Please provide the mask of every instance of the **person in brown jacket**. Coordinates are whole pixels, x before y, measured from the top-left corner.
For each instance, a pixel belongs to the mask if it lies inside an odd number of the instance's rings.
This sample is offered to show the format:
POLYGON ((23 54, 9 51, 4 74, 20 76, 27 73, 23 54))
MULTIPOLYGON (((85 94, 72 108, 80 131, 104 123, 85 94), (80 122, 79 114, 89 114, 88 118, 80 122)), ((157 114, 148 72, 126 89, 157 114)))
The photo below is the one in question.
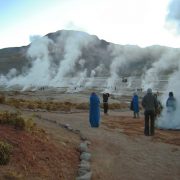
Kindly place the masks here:
POLYGON ((157 99, 155 97, 152 93, 152 89, 150 87, 147 91, 147 94, 143 97, 142 101, 142 105, 144 109, 145 120, 144 133, 147 136, 154 135, 154 125, 155 117, 155 113, 157 109, 158 105, 157 99))

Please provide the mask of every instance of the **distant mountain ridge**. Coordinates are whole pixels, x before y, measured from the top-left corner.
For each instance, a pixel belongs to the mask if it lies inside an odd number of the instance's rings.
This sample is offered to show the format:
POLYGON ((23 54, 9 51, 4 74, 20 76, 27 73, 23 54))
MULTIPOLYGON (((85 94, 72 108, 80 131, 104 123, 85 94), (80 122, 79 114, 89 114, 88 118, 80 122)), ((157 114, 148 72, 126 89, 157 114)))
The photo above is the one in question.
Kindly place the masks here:
MULTIPOLYGON (((108 42, 104 40, 100 40, 97 36, 88 34, 84 32, 79 31, 67 30, 61 30, 44 36, 52 40, 54 45, 49 46, 49 53, 51 57, 54 62, 53 66, 57 66, 60 64, 61 60, 65 58, 66 54, 66 47, 68 42, 65 43, 64 39, 69 40, 71 44, 72 40, 73 39, 68 37, 77 37, 77 39, 83 37, 85 42, 87 39, 87 44, 80 41, 81 45, 79 59, 74 62, 75 63, 74 68, 75 68, 74 72, 67 74, 70 76, 74 76, 76 72, 80 71, 82 68, 82 65, 79 60, 85 60, 83 63, 83 68, 87 70, 87 76, 92 76, 92 70, 96 71, 95 76, 110 76, 113 72, 113 66, 118 69, 115 70, 117 74, 125 76, 128 75, 141 75, 141 71, 145 71, 147 69, 152 67, 152 65, 156 60, 161 58, 166 52, 171 50, 180 52, 180 49, 171 48, 167 47, 159 46, 153 46, 145 48, 141 48, 137 46, 131 45, 119 45, 108 42), (99 65, 103 65, 103 70, 99 71, 99 65), (118 61, 122 63, 120 65, 118 61), (114 64, 111 62, 115 62, 114 64)), ((23 71, 31 66, 29 59, 31 58, 27 56, 27 51, 31 44, 27 46, 15 47, 0 49, 0 74, 7 74, 11 68, 15 68, 20 75, 23 71)), ((76 46, 79 46, 79 40, 76 46)), ((74 49, 72 47, 72 52, 74 49)))
MULTIPOLYGON (((10 69, 14 68, 18 70, 18 71, 22 71, 22 69, 25 65, 26 67, 28 63, 27 51, 31 44, 27 45, 29 46, 16 47, 12 47, 0 49, 0 74, 4 74, 8 73, 10 69)), ((87 34, 88 33, 78 31, 66 30, 60 30, 58 31, 53 33, 49 33, 46 35, 45 36, 49 38, 55 42, 56 44, 57 37, 61 36, 62 33, 65 32, 69 34, 70 36, 73 32, 74 34, 79 33, 86 34, 87 36, 91 36, 87 34)), ((100 42, 100 47, 102 48, 106 48, 109 43, 104 40, 99 40, 100 42)), ((95 37, 98 39, 98 37, 94 36, 95 37)))

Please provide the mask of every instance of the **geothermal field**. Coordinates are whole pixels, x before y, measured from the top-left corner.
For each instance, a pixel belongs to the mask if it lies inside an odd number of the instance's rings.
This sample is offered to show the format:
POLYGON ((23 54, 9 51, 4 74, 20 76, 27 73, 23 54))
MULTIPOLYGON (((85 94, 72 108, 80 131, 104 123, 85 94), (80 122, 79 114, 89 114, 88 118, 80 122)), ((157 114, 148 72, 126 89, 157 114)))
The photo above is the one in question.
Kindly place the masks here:
MULTIPOLYGON (((123 82, 124 88, 117 87, 113 90, 109 100, 109 115, 104 115, 101 104, 101 122, 99 128, 91 128, 89 122, 89 97, 91 92, 96 91, 102 103, 102 95, 103 89, 95 87, 80 89, 80 87, 68 88, 59 88, 41 87, 34 90, 30 89, 25 91, 14 90, 10 89, 6 90, 1 89, 0 120, 4 117, 11 117, 10 113, 17 113, 26 119, 30 118, 36 125, 26 134, 26 130, 16 130, 1 123, 0 130, 1 139, 13 144, 13 150, 10 159, 9 164, 0 169, 1 175, 1 179, 5 179, 5 177, 16 177, 28 179, 34 179, 38 178, 45 179, 74 179, 82 174, 90 177, 95 180, 98 179, 106 180, 113 179, 144 179, 145 175, 147 179, 157 178, 160 179, 179 179, 180 175, 179 170, 180 165, 179 161, 180 153, 180 132, 177 125, 172 127, 173 120, 169 119, 165 124, 164 128, 160 127, 155 127, 155 136, 144 136, 144 123, 143 108, 140 109, 140 117, 136 119, 133 118, 133 113, 129 109, 129 104, 134 90, 124 86, 128 82, 123 82), (88 142, 88 151, 91 155, 90 163, 90 169, 82 172, 78 168, 80 161, 80 157, 79 146, 84 140, 88 142), (41 131, 37 131, 36 128, 41 128, 41 131)), ((140 100, 145 93, 140 89, 138 93, 140 100)))
POLYGON ((162 179, 173 180, 180 179, 180 107, 180 78, 179 49, 160 46, 152 46, 144 48, 128 45, 123 46, 107 42, 89 34, 77 31, 67 31, 63 30, 48 34, 43 37, 34 37, 30 45, 17 48, 9 48, 0 50, 1 65, 0 70, 0 140, 7 149, 7 154, 2 154, 2 157, 8 157, 0 161, 5 166, 0 166, 0 179, 55 179, 70 180, 84 177, 95 180, 110 180, 129 179, 142 180, 162 179), (141 101, 148 88, 152 88, 153 93, 158 93, 158 98, 164 107, 160 115, 155 121, 155 136, 144 136, 144 116, 141 101), (89 122, 89 97, 92 92, 96 92, 100 99, 101 105, 101 119, 99 128, 91 128, 89 122), (171 90, 177 101, 177 109, 171 117, 167 115, 166 101, 171 90), (133 118, 133 113, 130 109, 130 102, 135 91, 139 97, 140 113, 140 118, 133 118), (105 91, 110 94, 108 115, 104 115, 102 101, 102 95, 105 91), (88 156, 88 162, 82 162, 82 152, 84 148, 88 156))

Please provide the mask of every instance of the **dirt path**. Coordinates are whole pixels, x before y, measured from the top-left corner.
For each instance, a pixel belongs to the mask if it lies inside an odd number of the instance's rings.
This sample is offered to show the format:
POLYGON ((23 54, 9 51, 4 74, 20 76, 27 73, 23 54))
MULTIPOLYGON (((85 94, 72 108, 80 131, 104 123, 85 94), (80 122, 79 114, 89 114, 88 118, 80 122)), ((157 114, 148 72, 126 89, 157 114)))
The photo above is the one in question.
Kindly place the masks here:
MULTIPOLYGON (((134 119, 130 116, 129 112, 110 112, 109 116, 102 116, 101 124, 100 128, 90 128, 88 121, 88 112, 67 114, 59 113, 38 112, 37 114, 41 115, 42 118, 48 118, 64 124, 69 124, 72 128, 80 130, 83 135, 88 138, 91 142, 90 148, 92 155, 92 162, 93 180, 117 180, 121 179, 132 180, 142 180, 146 179, 148 180, 155 179, 172 180, 176 180, 180 179, 180 146, 175 145, 166 143, 159 141, 159 137, 145 137, 143 134, 143 127, 140 127, 137 131, 135 130, 132 135, 131 131, 129 136, 124 131, 126 129, 116 125, 125 117, 133 123, 134 119), (117 118, 119 119, 117 122, 117 118)), ((135 120, 143 123, 143 117, 139 118, 141 119, 135 120)), ((179 138, 180 131, 175 132, 179 138)))
MULTIPOLYGON (((143 134, 143 116, 139 119, 133 119, 131 112, 127 111, 123 112, 110 111, 110 116, 104 116, 102 113, 101 124, 99 128, 90 128, 88 120, 88 111, 83 112, 69 113, 35 112, 28 112, 32 114, 37 114, 44 118, 57 121, 58 123, 69 124, 74 129, 80 130, 81 133, 91 141, 90 150, 92 154, 92 161, 91 161, 93 176, 92 180, 143 180, 145 179, 150 180, 154 179, 167 180, 180 180, 180 131, 174 131, 170 132, 168 131, 156 130, 155 136, 151 137, 145 137, 143 134)), ((57 140, 60 138, 65 138, 66 143, 71 143, 71 137, 73 140, 73 134, 66 137, 66 133, 60 131, 59 127, 55 124, 38 119, 36 122, 50 130, 48 131, 53 134, 57 140)), ((88 102, 88 97, 80 97, 82 102, 88 102)), ((62 97, 72 99, 68 96, 62 95, 62 97)), ((74 101, 79 101, 79 97, 72 96, 78 98, 74 101)), ((62 99, 62 101, 66 101, 68 99, 62 99)), ((78 140, 74 140, 75 143, 78 140)))

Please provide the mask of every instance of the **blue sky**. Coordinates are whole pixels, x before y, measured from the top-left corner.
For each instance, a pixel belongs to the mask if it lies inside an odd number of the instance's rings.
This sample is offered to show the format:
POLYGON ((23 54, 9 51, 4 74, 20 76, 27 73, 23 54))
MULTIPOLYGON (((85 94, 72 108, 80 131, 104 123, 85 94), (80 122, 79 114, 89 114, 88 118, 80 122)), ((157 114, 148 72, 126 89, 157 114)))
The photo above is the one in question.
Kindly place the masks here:
POLYGON ((166 22, 166 18, 168 10, 168 5, 171 0, 0 0, 0 48, 19 46, 30 44, 30 36, 36 35, 40 35, 42 36, 48 33, 63 29, 71 29, 84 31, 90 34, 97 35, 100 39, 104 39, 111 42, 119 44, 129 44, 138 45, 142 47, 148 46, 156 44, 174 47, 179 47, 180 41, 180 36, 175 30, 175 25, 166 22))

